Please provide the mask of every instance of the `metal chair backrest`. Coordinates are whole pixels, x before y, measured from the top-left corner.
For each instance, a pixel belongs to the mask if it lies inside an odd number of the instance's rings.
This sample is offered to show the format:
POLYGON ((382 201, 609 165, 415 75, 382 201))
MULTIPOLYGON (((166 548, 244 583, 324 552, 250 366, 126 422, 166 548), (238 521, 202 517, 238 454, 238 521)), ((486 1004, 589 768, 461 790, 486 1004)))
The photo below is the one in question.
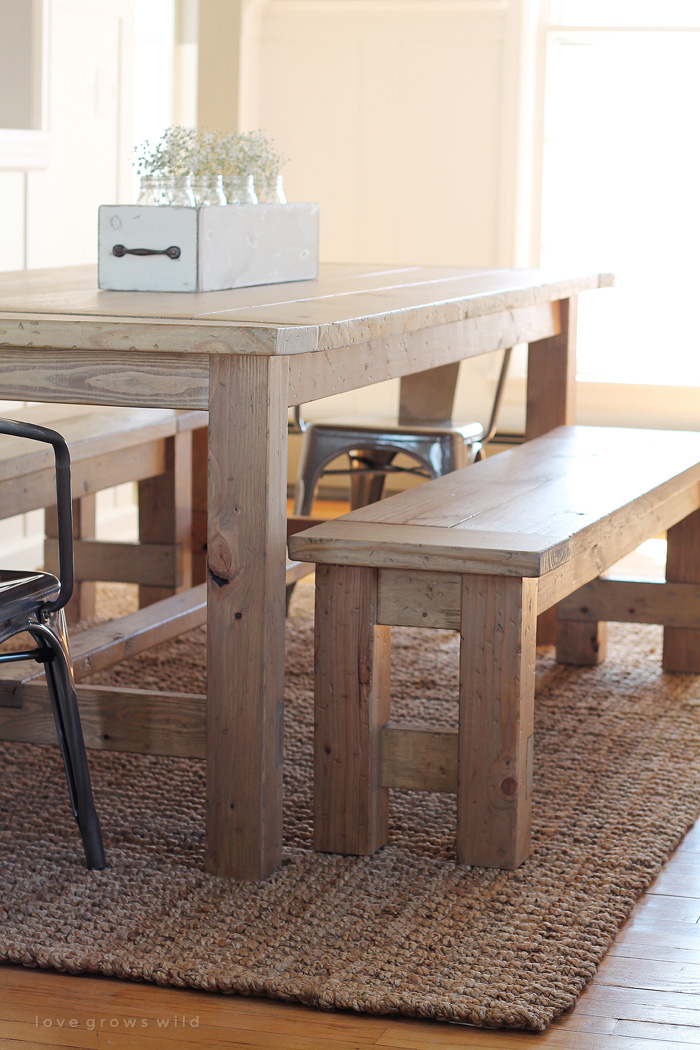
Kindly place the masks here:
POLYGON ((69 450, 63 437, 56 431, 32 423, 2 418, 0 422, 0 434, 44 442, 52 445, 55 457, 56 485, 56 497, 58 528, 59 577, 60 589, 57 598, 43 607, 46 612, 54 612, 66 606, 73 593, 74 581, 72 507, 70 460, 69 450))

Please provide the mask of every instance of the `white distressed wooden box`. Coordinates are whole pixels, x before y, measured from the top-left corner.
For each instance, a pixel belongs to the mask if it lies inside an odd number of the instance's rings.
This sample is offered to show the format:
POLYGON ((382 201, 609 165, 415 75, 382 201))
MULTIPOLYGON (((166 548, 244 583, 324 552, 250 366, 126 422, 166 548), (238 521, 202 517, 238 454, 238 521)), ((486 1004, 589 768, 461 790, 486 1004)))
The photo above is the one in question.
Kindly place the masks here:
POLYGON ((101 289, 139 291, 208 291, 316 278, 318 272, 319 205, 311 203, 274 203, 200 207, 104 205, 99 208, 98 237, 98 284, 101 289))

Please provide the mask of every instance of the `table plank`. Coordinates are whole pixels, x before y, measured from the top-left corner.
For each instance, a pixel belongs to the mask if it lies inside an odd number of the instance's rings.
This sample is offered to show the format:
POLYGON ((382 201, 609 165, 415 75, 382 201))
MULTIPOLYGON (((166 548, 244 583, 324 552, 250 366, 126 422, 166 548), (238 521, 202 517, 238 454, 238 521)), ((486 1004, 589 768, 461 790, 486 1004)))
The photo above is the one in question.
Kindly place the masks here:
POLYGON ((267 286, 263 295, 259 289, 235 289, 212 293, 143 293, 98 291, 94 269, 81 267, 72 284, 53 284, 53 271, 47 271, 43 284, 0 275, 0 346, 48 345, 68 349, 75 346, 76 331, 84 342, 96 349, 124 349, 125 336, 142 350, 172 349, 178 352, 231 353, 290 353, 352 345, 392 333, 414 331, 565 299, 586 290, 611 284, 609 274, 576 275, 522 270, 475 270, 452 268, 404 268, 381 271, 376 268, 358 266, 355 273, 339 276, 326 264, 317 280, 267 286))

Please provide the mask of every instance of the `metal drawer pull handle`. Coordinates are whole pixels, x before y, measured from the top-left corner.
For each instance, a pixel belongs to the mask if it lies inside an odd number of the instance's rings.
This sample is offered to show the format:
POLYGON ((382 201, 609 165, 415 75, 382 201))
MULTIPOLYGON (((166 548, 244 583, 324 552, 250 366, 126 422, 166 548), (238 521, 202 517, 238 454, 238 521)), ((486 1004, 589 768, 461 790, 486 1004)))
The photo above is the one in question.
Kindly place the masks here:
POLYGON ((112 250, 112 254, 117 257, 122 257, 129 254, 140 256, 165 255, 174 260, 179 258, 181 254, 181 249, 177 246, 171 246, 166 249, 160 250, 144 248, 134 248, 130 249, 121 244, 116 244, 112 250))

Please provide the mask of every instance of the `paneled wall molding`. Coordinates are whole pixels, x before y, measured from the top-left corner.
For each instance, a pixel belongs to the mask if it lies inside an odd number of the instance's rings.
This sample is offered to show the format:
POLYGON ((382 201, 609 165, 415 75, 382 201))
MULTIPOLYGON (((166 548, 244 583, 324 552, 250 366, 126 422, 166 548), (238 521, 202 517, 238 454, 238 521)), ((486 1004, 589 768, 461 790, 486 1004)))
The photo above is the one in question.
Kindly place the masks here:
POLYGON ((47 169, 27 172, 25 262, 30 268, 85 263, 96 261, 96 215, 99 204, 124 202, 133 199, 132 134, 133 54, 133 0, 51 0, 50 32, 47 44, 51 109, 48 119, 54 144, 47 169))
POLYGON ((469 32, 481 22, 485 25, 501 24, 511 7, 520 5, 521 0, 247 0, 252 5, 246 15, 246 28, 264 26, 269 30, 280 20, 284 21, 285 33, 305 33, 310 24, 327 27, 332 33, 335 27, 342 26, 343 35, 365 36, 370 25, 390 21, 395 38, 414 35, 416 22, 421 22, 423 34, 432 37, 441 35, 447 23, 459 32, 469 32))
POLYGON ((42 169, 48 167, 51 158, 52 140, 51 135, 47 132, 19 129, 0 129, 0 170, 17 172, 42 169))
POLYGON ((248 130, 241 127, 241 100, 251 76, 256 76, 245 64, 246 39, 257 36, 256 26, 267 5, 266 0, 199 0, 198 13, 197 125, 203 128, 224 131, 248 130))
POLYGON ((446 14, 457 13, 481 14, 506 11, 509 5, 509 0, 253 0, 266 8, 280 7, 301 15, 307 14, 335 16, 348 12, 354 15, 397 16, 398 12, 424 14, 427 8, 436 17, 446 14))
MULTIPOLYGON (((98 204, 132 200, 132 164, 133 0, 34 0, 32 12, 35 27, 40 24, 40 32, 34 35, 34 49, 41 47, 40 109, 36 110, 36 90, 29 105, 21 105, 22 119, 33 127, 0 128, 0 271, 86 263, 96 261, 98 204)), ((10 520, 0 519, 0 546, 5 564, 39 565, 42 557, 43 512, 34 512, 10 520)), ((0 407, 1 414, 13 415, 13 406, 6 403, 0 407)), ((12 14, 16 0, 6 0, 4 12, 12 14)), ((7 121, 15 119, 5 97, 7 121)), ((7 38, 8 21, 0 18, 0 25, 7 38)))
POLYGON ((17 17, 19 9, 14 6, 16 0, 0 0, 0 20, 3 24, 3 36, 0 48, 0 91, 4 92, 0 104, 0 171, 27 171, 47 168, 51 159, 52 140, 49 134, 49 104, 50 54, 49 41, 52 0, 31 0, 26 18, 17 17))

